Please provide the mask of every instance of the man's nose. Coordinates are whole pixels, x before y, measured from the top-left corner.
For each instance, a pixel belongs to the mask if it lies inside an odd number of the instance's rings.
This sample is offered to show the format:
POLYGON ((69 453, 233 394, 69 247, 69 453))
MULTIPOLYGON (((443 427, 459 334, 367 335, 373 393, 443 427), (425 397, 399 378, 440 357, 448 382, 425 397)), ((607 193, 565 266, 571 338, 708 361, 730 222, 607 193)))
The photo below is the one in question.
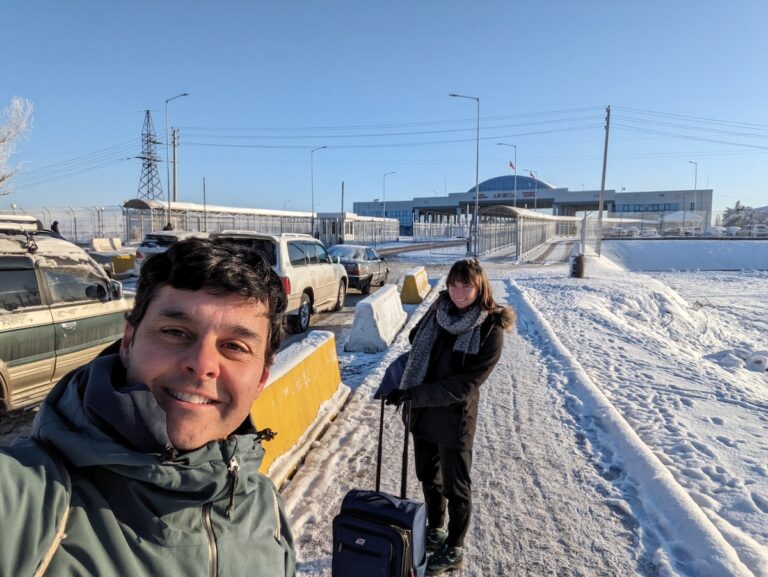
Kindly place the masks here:
POLYGON ((197 377, 208 379, 214 379, 218 377, 220 371, 219 352, 215 339, 207 338, 201 338, 192 345, 184 356, 183 363, 184 370, 194 373, 197 377))

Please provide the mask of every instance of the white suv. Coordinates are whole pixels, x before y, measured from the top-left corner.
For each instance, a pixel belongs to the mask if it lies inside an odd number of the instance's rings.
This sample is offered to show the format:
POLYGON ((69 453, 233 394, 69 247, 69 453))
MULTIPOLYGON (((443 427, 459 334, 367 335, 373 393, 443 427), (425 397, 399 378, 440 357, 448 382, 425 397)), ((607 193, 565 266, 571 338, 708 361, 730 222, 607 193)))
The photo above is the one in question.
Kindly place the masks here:
POLYGON ((348 283, 348 277, 345 269, 336 258, 331 257, 322 242, 309 235, 293 233, 270 234, 248 231, 226 230, 212 235, 212 236, 229 240, 238 244, 245 244, 262 253, 281 279, 288 298, 286 313, 286 328, 289 332, 300 333, 309 329, 311 313, 327 310, 340 310, 343 305, 348 283))
POLYGON ((158 231, 146 234, 143 240, 136 251, 135 256, 135 273, 139 274, 141 267, 146 259, 152 255, 164 252, 174 243, 188 238, 197 237, 204 238, 208 237, 208 233, 195 231, 158 231))

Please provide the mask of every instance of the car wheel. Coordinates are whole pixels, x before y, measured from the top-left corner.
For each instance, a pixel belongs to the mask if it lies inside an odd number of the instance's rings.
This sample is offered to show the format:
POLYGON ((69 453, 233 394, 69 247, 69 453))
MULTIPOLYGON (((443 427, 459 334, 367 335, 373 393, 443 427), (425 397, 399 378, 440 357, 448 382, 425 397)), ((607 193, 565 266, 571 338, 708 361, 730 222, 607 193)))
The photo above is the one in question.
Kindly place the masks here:
POLYGON ((384 286, 386 284, 388 276, 389 270, 390 269, 386 268, 384 274, 380 281, 380 286, 384 286))
POLYGON ((362 294, 369 294, 370 292, 372 277, 369 277, 369 278, 362 282, 360 286, 360 290, 362 294))
POLYGON ((336 305, 334 306, 333 311, 340 311, 343 307, 346 294, 346 283, 342 280, 339 285, 339 289, 338 292, 336 305))
POLYGON ((291 315, 289 326, 290 332, 297 333, 302 333, 307 331, 310 325, 310 320, 312 309, 311 302, 308 294, 303 292, 300 304, 296 315, 291 315))

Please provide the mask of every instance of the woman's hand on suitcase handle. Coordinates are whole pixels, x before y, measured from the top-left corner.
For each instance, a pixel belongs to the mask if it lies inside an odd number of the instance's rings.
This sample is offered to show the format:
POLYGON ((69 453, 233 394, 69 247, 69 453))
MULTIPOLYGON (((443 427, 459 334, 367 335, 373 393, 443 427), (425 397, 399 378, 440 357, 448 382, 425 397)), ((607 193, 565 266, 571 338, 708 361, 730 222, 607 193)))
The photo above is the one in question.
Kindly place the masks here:
POLYGON ((394 389, 387 394, 386 399, 386 405, 395 405, 398 410, 402 403, 407 400, 411 400, 411 395, 409 391, 401 389, 394 389))

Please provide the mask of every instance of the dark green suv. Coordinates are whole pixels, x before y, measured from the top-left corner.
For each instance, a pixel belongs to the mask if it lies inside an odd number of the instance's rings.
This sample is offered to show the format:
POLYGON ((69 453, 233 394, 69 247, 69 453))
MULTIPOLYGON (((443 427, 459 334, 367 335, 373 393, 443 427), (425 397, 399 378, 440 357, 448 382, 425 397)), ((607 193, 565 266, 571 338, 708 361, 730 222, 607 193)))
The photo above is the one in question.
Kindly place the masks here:
POLYGON ((39 223, 22 222, 18 217, 7 219, 0 214, 0 411, 17 409, 41 401, 56 381, 73 369, 91 360, 105 347, 122 336, 125 320, 125 312, 131 308, 134 300, 123 295, 121 283, 110 279, 104 270, 80 247, 39 228, 39 223))

